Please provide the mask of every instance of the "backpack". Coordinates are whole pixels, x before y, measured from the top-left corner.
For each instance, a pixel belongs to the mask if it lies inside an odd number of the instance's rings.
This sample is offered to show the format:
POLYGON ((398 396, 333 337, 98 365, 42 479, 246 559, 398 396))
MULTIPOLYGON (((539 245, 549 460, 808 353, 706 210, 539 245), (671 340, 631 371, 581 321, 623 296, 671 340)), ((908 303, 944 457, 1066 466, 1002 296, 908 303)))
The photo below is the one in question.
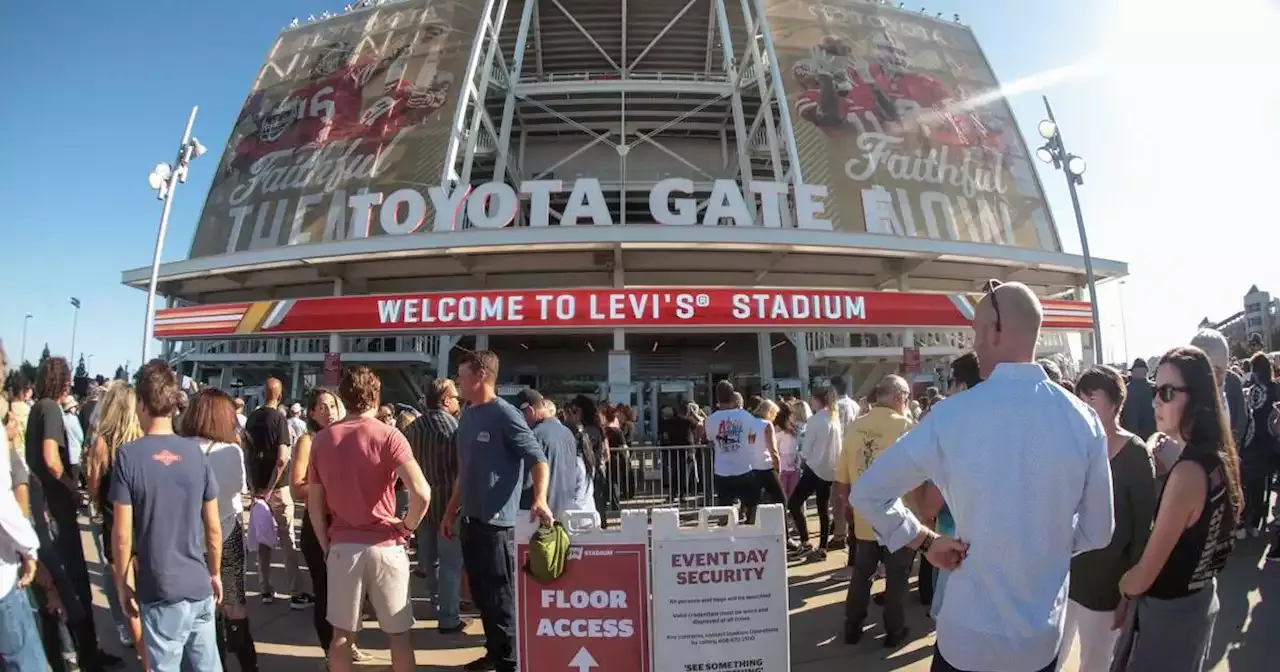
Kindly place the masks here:
POLYGON ((569 535, 561 523, 556 522, 549 526, 541 526, 532 536, 529 541, 526 561, 522 570, 540 584, 548 584, 559 578, 564 572, 570 541, 569 535))

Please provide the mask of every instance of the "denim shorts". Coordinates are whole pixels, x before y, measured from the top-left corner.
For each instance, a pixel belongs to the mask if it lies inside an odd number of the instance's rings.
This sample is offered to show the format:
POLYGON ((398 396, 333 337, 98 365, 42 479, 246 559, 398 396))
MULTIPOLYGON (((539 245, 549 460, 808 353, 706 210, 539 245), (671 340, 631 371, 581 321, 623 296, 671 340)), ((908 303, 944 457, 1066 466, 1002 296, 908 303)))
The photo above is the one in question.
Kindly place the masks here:
POLYGON ((26 590, 14 587, 4 598, 0 598, 0 669, 4 672, 45 672, 47 668, 47 661, 40 636, 37 629, 31 603, 26 590))
POLYGON ((213 596, 201 600, 142 603, 140 607, 144 644, 153 672, 221 672, 222 668, 215 626, 215 608, 213 596))

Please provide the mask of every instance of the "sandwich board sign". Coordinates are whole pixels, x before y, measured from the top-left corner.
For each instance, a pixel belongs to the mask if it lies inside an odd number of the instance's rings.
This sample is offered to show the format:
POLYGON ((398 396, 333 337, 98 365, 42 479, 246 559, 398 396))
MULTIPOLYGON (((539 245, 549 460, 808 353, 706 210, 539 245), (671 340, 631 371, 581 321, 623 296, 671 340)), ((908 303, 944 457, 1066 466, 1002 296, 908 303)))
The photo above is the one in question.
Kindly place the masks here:
POLYGON ((522 672, 653 672, 649 613, 648 521, 646 511, 624 511, 618 531, 602 531, 596 512, 570 511, 563 514, 561 521, 572 539, 563 575, 551 582, 539 583, 522 570, 528 552, 528 541, 538 526, 523 517, 517 528, 516 573, 517 658, 522 672))
POLYGON ((653 608, 655 669, 665 672, 708 672, 728 669, 737 672, 790 672, 788 585, 786 575, 785 528, 784 508, 780 505, 759 506, 755 525, 738 525, 736 507, 702 508, 696 528, 680 528, 677 509, 653 509, 652 514, 653 608), (710 525, 712 518, 726 518, 725 525, 710 525))

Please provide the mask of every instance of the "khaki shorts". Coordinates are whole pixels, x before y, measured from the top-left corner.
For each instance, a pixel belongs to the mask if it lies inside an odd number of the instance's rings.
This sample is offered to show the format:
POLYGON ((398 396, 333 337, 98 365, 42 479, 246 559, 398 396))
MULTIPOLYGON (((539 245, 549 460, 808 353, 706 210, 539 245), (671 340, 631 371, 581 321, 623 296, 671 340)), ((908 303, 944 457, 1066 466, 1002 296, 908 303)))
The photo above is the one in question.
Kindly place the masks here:
POLYGON ((375 612, 381 629, 388 634, 407 633, 415 624, 409 595, 410 579, 410 566, 406 549, 402 545, 384 546, 370 546, 362 544, 339 543, 331 545, 326 560, 328 575, 328 603, 326 617, 329 623, 338 629, 350 632, 359 631, 361 623, 361 606, 366 593, 375 612))

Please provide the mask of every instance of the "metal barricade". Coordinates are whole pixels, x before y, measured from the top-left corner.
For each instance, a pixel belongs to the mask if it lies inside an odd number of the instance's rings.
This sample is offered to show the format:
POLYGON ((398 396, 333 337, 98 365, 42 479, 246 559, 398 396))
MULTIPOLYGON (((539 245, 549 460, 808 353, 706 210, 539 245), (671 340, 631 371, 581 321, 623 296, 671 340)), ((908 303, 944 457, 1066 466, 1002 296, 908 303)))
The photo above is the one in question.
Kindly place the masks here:
POLYGON ((605 505, 605 511, 612 515, 623 509, 643 509, 674 506, 684 510, 693 510, 714 504, 711 447, 706 445, 677 446, 636 445, 613 453, 602 480, 597 482, 597 499, 605 505), (601 484, 606 486, 603 496, 599 491, 601 484))

